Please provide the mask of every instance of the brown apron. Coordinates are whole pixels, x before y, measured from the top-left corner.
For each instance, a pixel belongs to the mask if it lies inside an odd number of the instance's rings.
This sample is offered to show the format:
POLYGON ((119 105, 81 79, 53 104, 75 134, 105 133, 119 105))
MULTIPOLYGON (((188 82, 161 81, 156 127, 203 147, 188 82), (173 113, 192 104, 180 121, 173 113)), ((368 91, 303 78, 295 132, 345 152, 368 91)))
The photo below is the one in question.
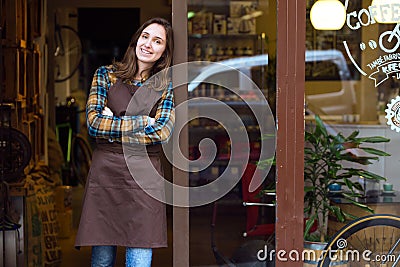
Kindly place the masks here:
MULTIPOLYGON (((82 212, 78 231, 75 242, 75 246, 112 245, 128 247, 154 248, 167 246, 167 232, 165 204, 153 198, 141 189, 132 177, 126 164, 121 143, 98 139, 96 148, 93 153, 92 162, 85 189, 82 212)), ((110 87, 108 94, 108 105, 115 115, 124 115, 130 99, 128 115, 149 115, 154 118, 157 104, 161 97, 161 93, 148 88, 140 88, 136 90, 133 86, 118 81, 110 87), (131 101, 131 94, 135 95, 131 101)), ((159 174, 163 175, 160 157, 161 149, 159 145, 146 146, 152 166, 143 158, 143 149, 139 149, 137 155, 133 155, 134 161, 129 161, 131 171, 152 181, 154 177, 147 177, 150 173, 147 168, 155 168, 159 174)), ((159 183, 152 185, 151 189, 158 194, 164 194, 164 187, 159 183)), ((138 148, 144 147, 137 144, 138 148)))

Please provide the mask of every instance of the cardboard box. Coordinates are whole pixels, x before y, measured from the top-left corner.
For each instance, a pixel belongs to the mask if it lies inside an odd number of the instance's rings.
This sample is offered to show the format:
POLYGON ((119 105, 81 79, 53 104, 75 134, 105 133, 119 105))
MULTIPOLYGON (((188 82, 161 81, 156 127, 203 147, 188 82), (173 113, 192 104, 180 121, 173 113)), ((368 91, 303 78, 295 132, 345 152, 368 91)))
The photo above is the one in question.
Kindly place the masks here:
POLYGON ((72 187, 70 186, 57 186, 55 190, 54 196, 55 200, 55 210, 58 212, 64 212, 67 210, 72 210, 72 187))
POLYGON ((257 3, 253 1, 230 1, 230 17, 227 21, 228 34, 256 34, 256 22, 255 18, 247 19, 241 19, 245 17, 243 16, 250 15, 257 10, 257 3))
POLYGON ((237 18, 250 13, 255 10, 257 6, 257 2, 251 1, 230 1, 230 17, 237 18))
POLYGON ((227 27, 226 16, 224 15, 218 14, 214 14, 213 25, 213 33, 216 34, 226 34, 227 32, 227 27))
POLYGON ((60 212, 57 214, 57 218, 59 226, 59 230, 58 235, 59 238, 68 238, 71 236, 73 227, 73 221, 72 214, 73 216, 72 210, 67 210, 63 212, 60 212))
POLYGON ((194 17, 193 17, 191 26, 192 28, 192 34, 212 34, 212 27, 213 15, 211 12, 207 12, 205 13, 199 13, 194 17))
POLYGON ((240 18, 236 18, 228 17, 227 22, 227 32, 229 35, 238 34, 255 34, 256 32, 256 22, 255 18, 254 18, 247 20, 243 20, 240 18))

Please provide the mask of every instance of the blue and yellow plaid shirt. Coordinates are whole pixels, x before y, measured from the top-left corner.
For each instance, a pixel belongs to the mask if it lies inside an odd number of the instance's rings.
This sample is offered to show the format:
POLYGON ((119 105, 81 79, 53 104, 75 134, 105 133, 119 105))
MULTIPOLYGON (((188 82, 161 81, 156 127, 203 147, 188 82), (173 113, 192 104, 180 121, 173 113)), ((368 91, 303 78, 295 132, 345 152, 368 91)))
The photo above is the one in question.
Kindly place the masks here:
POLYGON ((108 90, 116 81, 111 64, 110 66, 103 66, 97 69, 94 75, 86 106, 86 116, 89 135, 96 138, 101 138, 121 142, 126 142, 146 145, 159 144, 168 141, 172 133, 174 125, 175 119, 174 100, 173 89, 171 85, 162 94, 160 103, 157 108, 154 124, 149 125, 149 118, 147 115, 127 116, 115 116, 103 115, 102 113, 107 104, 107 94, 108 90))

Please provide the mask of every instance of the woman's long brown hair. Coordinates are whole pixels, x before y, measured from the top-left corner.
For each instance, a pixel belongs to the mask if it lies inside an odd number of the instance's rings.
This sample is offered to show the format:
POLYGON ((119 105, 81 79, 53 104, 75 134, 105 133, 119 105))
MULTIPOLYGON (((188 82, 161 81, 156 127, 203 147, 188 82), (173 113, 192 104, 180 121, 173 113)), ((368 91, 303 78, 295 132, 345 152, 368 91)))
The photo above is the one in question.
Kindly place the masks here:
POLYGON ((150 25, 155 23, 160 25, 164 27, 166 34, 166 47, 164 52, 160 58, 155 62, 150 71, 150 77, 159 72, 161 72, 161 77, 157 77, 157 79, 149 79, 151 80, 155 90, 162 90, 168 87, 169 81, 170 81, 168 69, 172 64, 173 48, 173 33, 171 25, 166 19, 160 18, 152 18, 141 25, 132 38, 122 60, 123 61, 114 61, 113 63, 116 69, 115 74, 117 78, 126 79, 133 79, 138 71, 138 66, 136 52, 136 48, 137 42, 141 34, 146 27, 150 25))

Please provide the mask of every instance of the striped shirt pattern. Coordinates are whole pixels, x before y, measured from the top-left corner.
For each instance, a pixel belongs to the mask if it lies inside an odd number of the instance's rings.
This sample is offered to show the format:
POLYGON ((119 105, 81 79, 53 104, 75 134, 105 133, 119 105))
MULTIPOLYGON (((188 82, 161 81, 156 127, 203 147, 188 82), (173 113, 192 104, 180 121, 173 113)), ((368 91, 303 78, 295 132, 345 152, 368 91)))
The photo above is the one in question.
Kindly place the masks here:
POLYGON ((103 66, 97 69, 94 75, 86 106, 86 116, 89 135, 96 138, 104 138, 112 141, 125 142, 136 144, 150 145, 164 143, 168 141, 172 133, 175 121, 174 98, 172 84, 163 92, 160 103, 157 108, 155 119, 155 123, 151 125, 148 124, 149 119, 148 115, 125 116, 115 116, 103 115, 102 113, 107 104, 107 93, 109 88, 116 82, 116 78, 113 74, 113 69, 111 65, 109 66, 103 66))

